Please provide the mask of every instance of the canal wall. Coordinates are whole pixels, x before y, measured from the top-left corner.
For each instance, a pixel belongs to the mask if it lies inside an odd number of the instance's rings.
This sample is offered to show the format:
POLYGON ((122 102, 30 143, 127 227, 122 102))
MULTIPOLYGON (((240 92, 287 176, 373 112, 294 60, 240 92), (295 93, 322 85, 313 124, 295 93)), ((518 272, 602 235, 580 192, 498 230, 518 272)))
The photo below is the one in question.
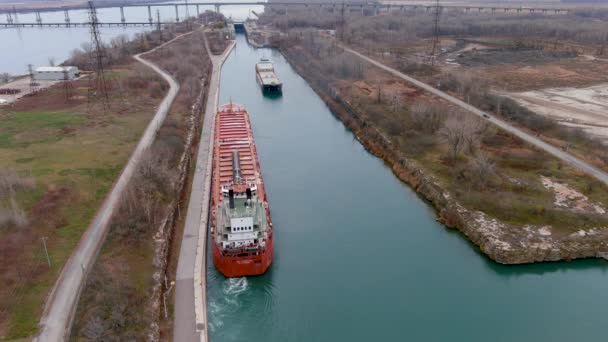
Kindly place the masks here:
POLYGON ((357 138, 368 151, 386 162, 398 178, 410 186, 420 195, 431 203, 438 213, 438 220, 447 227, 459 230, 473 243, 478 246, 480 251, 496 262, 504 264, 519 264, 548 261, 570 260, 580 258, 608 258, 608 231, 604 229, 581 230, 567 236, 556 237, 539 227, 531 225, 519 226, 503 223, 479 211, 468 210, 459 203, 442 187, 438 181, 417 162, 400 154, 383 134, 360 119, 358 113, 345 101, 341 99, 337 90, 322 85, 307 74, 307 69, 297 64, 289 49, 280 49, 297 73, 301 75, 324 101, 338 119, 355 134, 357 138))

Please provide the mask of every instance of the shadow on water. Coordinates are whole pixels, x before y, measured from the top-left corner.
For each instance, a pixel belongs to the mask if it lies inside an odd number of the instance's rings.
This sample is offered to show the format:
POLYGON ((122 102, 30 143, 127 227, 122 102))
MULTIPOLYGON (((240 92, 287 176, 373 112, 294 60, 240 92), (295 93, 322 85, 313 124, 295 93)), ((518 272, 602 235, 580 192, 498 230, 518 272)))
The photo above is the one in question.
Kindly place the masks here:
POLYGON ((267 92, 261 91, 264 98, 272 100, 276 100, 282 98, 283 95, 282 92, 267 92))
POLYGON ((497 263, 488 258, 487 256, 481 255, 485 262, 486 268, 492 271, 499 276, 507 278, 516 278, 525 275, 541 275, 560 272, 566 273, 569 272, 579 272, 591 270, 598 270, 605 274, 608 272, 608 262, 602 259, 581 259, 570 261, 547 262, 530 264, 512 265, 505 265, 497 263))

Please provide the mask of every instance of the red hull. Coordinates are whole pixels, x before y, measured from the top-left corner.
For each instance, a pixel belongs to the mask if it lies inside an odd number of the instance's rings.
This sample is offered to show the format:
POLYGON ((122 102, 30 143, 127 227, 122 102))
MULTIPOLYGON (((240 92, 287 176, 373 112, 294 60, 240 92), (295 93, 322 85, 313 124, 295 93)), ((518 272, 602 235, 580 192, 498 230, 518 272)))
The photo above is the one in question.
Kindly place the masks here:
POLYGON ((273 239, 270 237, 267 251, 257 256, 247 257, 233 257, 221 256, 220 251, 217 245, 213 242, 213 253, 214 263, 217 269, 225 276, 229 278, 237 277, 261 275, 265 273, 272 263, 273 255, 273 239))
MULTIPOLYGON (((256 149, 250 124, 248 114, 243 107, 231 104, 220 107, 216 115, 213 164, 212 193, 212 208, 211 212, 212 220, 212 245, 214 265, 225 277, 236 277, 260 275, 266 272, 272 263, 273 255, 273 232, 271 219, 256 149), (218 234, 216 214, 225 199, 222 194, 222 187, 230 183, 233 179, 235 172, 228 158, 234 151, 238 151, 240 156, 240 170, 243 178, 256 183, 257 189, 257 198, 263 202, 263 210, 268 227, 265 233, 267 237, 265 244, 258 246, 257 252, 249 253, 237 253, 222 249, 218 234)), ((233 186, 238 190, 239 185, 233 186)))

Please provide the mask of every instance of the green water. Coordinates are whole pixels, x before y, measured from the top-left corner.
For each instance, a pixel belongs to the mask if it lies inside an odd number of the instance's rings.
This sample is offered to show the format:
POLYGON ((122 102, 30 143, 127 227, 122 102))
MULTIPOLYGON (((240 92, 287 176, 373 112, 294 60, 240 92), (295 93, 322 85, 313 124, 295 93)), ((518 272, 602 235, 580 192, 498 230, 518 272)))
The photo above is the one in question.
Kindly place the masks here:
POLYGON ((208 308, 210 337, 213 342, 230 341, 606 341, 608 313, 608 262, 595 260, 522 266, 501 266, 490 261, 458 233, 447 230, 436 222, 434 210, 406 186, 399 182, 383 162, 366 152, 357 140, 331 113, 322 101, 276 50, 250 48, 242 36, 238 36, 236 49, 224 65, 221 88, 221 102, 232 101, 246 105, 250 114, 275 228, 275 259, 270 271, 259 278, 224 279, 214 268, 212 260, 208 259, 208 308), (284 84, 284 95, 277 99, 263 97, 255 81, 254 65, 261 56, 271 57, 284 84))

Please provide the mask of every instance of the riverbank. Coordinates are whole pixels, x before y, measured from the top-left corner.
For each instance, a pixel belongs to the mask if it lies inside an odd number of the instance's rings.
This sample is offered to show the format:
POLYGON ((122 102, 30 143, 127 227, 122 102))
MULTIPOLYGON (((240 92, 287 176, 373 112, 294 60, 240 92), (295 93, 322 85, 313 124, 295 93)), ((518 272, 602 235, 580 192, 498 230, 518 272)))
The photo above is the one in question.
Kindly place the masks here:
MULTIPOLYGON (((606 257, 608 252, 608 231, 602 224, 596 227, 581 223, 579 227, 574 226, 555 229, 549 224, 539 224, 538 219, 522 218, 523 223, 509 223, 477 209, 470 209, 472 203, 463 203, 454 194, 455 188, 447 185, 445 177, 437 178, 437 167, 431 172, 432 163, 441 163, 440 159, 430 163, 405 155, 389 134, 374 127, 376 118, 365 115, 355 108, 350 101, 342 98, 342 94, 347 93, 346 86, 328 78, 322 79, 315 67, 308 64, 304 67, 301 56, 303 51, 292 46, 282 46, 282 52, 301 76, 305 78, 313 88, 345 125, 354 132, 365 147, 373 154, 385 160, 397 176, 433 204, 439 214, 439 219, 449 227, 456 228, 466 236, 485 254, 495 261, 504 264, 515 264, 548 261, 569 260, 579 258, 606 257)), ((597 213, 603 216, 606 212, 602 209, 597 213)), ((497 201, 496 192, 492 197, 497 201)), ((460 186, 467 187, 464 181, 460 186)), ((513 212, 516 217, 522 214, 513 212)))

